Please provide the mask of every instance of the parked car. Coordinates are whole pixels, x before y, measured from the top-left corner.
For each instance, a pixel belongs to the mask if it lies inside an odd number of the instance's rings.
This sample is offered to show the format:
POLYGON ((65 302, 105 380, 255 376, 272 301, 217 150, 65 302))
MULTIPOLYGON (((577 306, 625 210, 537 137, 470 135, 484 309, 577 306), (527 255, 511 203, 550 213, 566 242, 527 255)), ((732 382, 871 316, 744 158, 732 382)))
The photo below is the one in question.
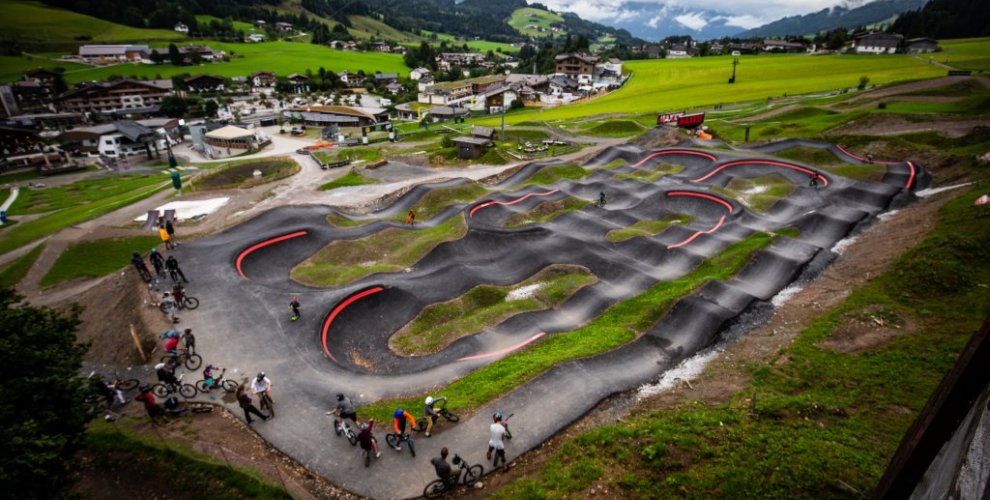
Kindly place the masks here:
POLYGON ((298 136, 300 136, 305 135, 305 131, 299 128, 292 128, 291 131, 291 135, 298 136))

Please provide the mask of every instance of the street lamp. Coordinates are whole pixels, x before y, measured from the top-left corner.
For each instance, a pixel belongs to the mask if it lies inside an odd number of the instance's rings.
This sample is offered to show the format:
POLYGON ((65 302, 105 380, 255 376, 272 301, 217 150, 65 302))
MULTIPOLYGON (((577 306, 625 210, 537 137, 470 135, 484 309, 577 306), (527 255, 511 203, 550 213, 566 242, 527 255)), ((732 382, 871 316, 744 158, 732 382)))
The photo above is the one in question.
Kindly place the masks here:
POLYGON ((736 79, 736 68, 739 63, 739 57, 740 53, 737 51, 733 51, 732 56, 733 56, 732 69, 732 75, 728 81, 729 84, 734 84, 736 79))

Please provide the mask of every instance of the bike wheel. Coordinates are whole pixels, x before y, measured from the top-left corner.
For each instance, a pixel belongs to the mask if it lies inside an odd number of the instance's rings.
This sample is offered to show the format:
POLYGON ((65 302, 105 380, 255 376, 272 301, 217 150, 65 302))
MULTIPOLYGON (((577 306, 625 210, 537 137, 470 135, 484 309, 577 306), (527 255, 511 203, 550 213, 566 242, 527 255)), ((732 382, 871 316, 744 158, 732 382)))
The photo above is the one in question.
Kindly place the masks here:
POLYGON ((394 434, 393 433, 389 433, 388 435, 387 433, 385 439, 388 446, 394 449, 397 445, 398 441, 398 437, 394 434))
POLYGON ((408 447, 411 453, 411 456, 414 457, 416 456, 415 448, 414 447, 413 441, 410 437, 406 439, 406 440, 408 447))
POLYGON ((171 368, 175 367, 177 363, 177 359, 174 357, 170 355, 166 355, 161 358, 161 363, 162 363, 171 368))
POLYGON ((123 391, 129 391, 134 389, 138 387, 139 383, 138 379, 128 379, 122 381, 118 383, 118 388, 123 391))
POLYGON ((236 391, 238 385, 236 381, 230 380, 224 380, 221 384, 222 389, 228 393, 236 391))
POLYGON ((365 457, 364 458, 365 467, 369 467, 370 466, 371 458, 371 450, 366 450, 364 453, 365 457))
POLYGON ((422 495, 426 498, 439 498, 445 491, 445 487, 442 480, 437 479, 428 484, 425 488, 422 495))
POLYGON ((507 439, 512 439, 512 435, 508 428, 506 428, 505 431, 504 437, 507 439))
POLYGON ((346 433, 346 436, 349 442, 352 446, 356 445, 358 441, 357 439, 357 435, 351 430, 346 433))
POLYGON ((463 483, 467 486, 472 486, 480 479, 484 472, 483 465, 477 464, 466 469, 464 474, 463 483))
POLYGON ((196 370, 201 366, 202 362, 202 357, 197 354, 191 354, 186 357, 185 364, 186 368, 190 370, 196 370))
POLYGON ((417 419, 416 424, 414 427, 414 431, 420 432, 424 431, 426 428, 426 420, 424 416, 423 418, 421 418, 417 419))
POLYGON ((165 384, 157 383, 152 388, 152 393, 157 397, 163 398, 168 396, 172 392, 165 384))
POLYGON ((460 418, 459 416, 448 411, 441 414, 449 421, 452 422, 457 422, 461 419, 460 418))
POLYGON ((183 308, 191 310, 198 308, 200 303, 198 299, 194 297, 188 296, 183 297, 183 308))
POLYGON ((195 388, 200 392, 205 393, 209 392, 209 388, 207 385, 205 380, 200 380, 195 383, 195 388))
POLYGON ((179 389, 179 393, 185 398, 188 399, 192 398, 196 396, 198 392, 196 387, 191 384, 182 384, 179 389))

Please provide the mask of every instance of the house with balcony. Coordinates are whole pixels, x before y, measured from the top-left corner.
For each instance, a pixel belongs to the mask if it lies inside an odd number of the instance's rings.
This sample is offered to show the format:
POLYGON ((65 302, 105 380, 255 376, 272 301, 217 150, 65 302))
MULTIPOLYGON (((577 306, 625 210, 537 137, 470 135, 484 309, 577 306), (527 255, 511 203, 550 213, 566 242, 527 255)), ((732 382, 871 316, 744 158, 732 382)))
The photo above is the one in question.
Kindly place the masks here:
POLYGON ((55 105, 60 111, 85 113, 92 112, 108 114, 113 113, 125 114, 132 113, 144 113, 156 111, 163 98, 174 95, 172 80, 151 80, 145 81, 129 79, 122 79, 106 82, 95 82, 84 84, 57 97, 54 101, 55 105))

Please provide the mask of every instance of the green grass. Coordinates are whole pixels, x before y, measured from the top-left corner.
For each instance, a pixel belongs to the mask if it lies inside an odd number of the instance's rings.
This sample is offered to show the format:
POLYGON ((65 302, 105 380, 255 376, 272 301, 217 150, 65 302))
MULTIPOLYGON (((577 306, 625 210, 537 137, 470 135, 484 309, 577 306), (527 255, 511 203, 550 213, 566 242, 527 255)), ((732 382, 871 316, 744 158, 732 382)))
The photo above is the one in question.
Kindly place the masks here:
POLYGON ((24 188, 20 190, 19 196, 8 210, 8 214, 14 215, 43 213, 67 208, 86 203, 98 201, 168 180, 166 176, 156 174, 146 175, 107 176, 82 180, 64 186, 39 189, 24 188))
MULTIPOLYGON (((377 71, 404 74, 407 70, 401 55, 372 52, 344 51, 307 43, 282 41, 247 44, 215 42, 211 41, 207 45, 233 54, 232 61, 203 65, 197 71, 225 77, 245 76, 255 71, 263 70, 272 71, 281 76, 293 73, 304 73, 308 69, 316 73, 321 66, 336 73, 345 70, 353 72, 360 70, 370 73, 377 71)), ((159 75, 165 78, 190 72, 190 68, 170 65, 127 64, 108 67, 67 71, 65 76, 69 83, 106 78, 111 75, 154 78, 159 75)))
MULTIPOLYGON (((424 38, 394 28, 377 19, 365 16, 347 16, 353 27, 348 29, 358 40, 374 38, 383 39, 391 42, 402 43, 419 43, 424 38)), ((409 76, 400 73, 400 77, 409 76)))
MULTIPOLYGON (((656 168, 650 169, 637 169, 630 172, 617 174, 613 178, 617 180, 632 179, 647 183, 653 183, 665 176, 675 174, 684 170, 685 166, 669 163, 659 163, 656 168)), ((614 161, 602 168, 607 168, 617 161, 620 162, 619 165, 625 164, 624 160, 613 160, 614 161)))
POLYGON ((826 149, 797 146, 776 152, 775 156, 808 164, 821 168, 831 173, 858 180, 880 181, 888 168, 881 164, 847 164, 843 163, 826 149))
MULTIPOLYGON (((485 187, 477 183, 472 182, 464 185, 439 189, 431 189, 418 200, 417 200, 412 208, 415 212, 417 220, 422 221, 428 220, 439 213, 450 205, 475 201, 489 192, 485 187)), ((404 222, 407 214, 403 213, 395 216, 394 220, 404 222)))
POLYGON ((466 225, 461 217, 454 217, 434 227, 416 230, 401 228, 390 228, 368 237, 356 240, 338 240, 331 243, 292 270, 291 278, 301 283, 313 286, 335 286, 344 284, 374 273, 400 271, 414 264, 439 244, 461 238, 467 231, 466 225))
POLYGON ((846 122, 869 114, 870 110, 863 110, 841 113, 813 107, 803 107, 757 122, 750 122, 743 118, 731 122, 727 121, 711 121, 710 126, 718 138, 729 141, 738 142, 743 142, 745 138, 745 130, 747 126, 751 127, 750 140, 771 140, 785 137, 792 138, 819 138, 830 129, 846 122))
POLYGON ((811 498, 856 496, 847 487, 864 493, 873 490, 904 434, 973 331, 977 329, 990 309, 990 297, 976 284, 990 281, 990 214, 974 212, 973 199, 990 189, 987 182, 941 208, 938 225, 925 241, 897 260, 891 269, 854 292, 840 306, 815 319, 791 345, 746 369, 752 381, 724 404, 690 402, 582 432, 555 451, 540 471, 493 493, 493 498, 557 498, 582 495, 593 484, 601 485, 618 497, 679 498, 811 498), (821 346, 848 321, 868 322, 876 315, 897 326, 918 325, 880 345, 858 352, 839 352, 821 346))
POLYGON ((776 202, 788 197, 795 188, 795 184, 777 173, 763 176, 748 178, 734 177, 725 188, 713 187, 712 190, 723 194, 730 198, 738 201, 755 212, 767 212, 776 202))
MULTIPOLYGON (((874 84, 941 76, 945 70, 908 56, 896 55, 885 57, 846 55, 822 56, 790 55, 742 56, 738 69, 737 82, 730 87, 726 82, 731 70, 732 56, 724 56, 671 60, 625 61, 623 70, 633 72, 634 76, 622 89, 589 102, 541 110, 525 110, 509 113, 506 117, 507 124, 526 121, 570 119, 610 113, 632 113, 676 111, 721 103, 725 104, 792 95, 855 87, 860 76, 867 75, 874 84)), ((480 119, 479 124, 496 125, 498 118, 480 119)))
POLYGON ((41 286, 48 287, 56 285, 69 280, 85 277, 92 278, 101 277, 115 272, 128 265, 132 252, 144 253, 147 249, 155 247, 161 242, 157 236, 133 236, 135 237, 94 240, 73 244, 63 251, 49 270, 40 281, 41 286))
MULTIPOLYGON (((247 35, 253 33, 263 33, 263 30, 259 30, 252 24, 245 22, 236 20, 232 20, 231 23, 234 29, 242 31, 247 35)), ((198 24, 208 24, 212 21, 222 22, 224 19, 209 15, 195 15, 198 24)))
POLYGON ((641 134, 647 130, 636 122, 628 120, 609 120, 602 122, 589 122, 590 125, 583 129, 582 133, 589 135, 600 137, 608 137, 617 138, 630 137, 641 134))
POLYGON ((28 272, 42 252, 44 248, 44 244, 39 244, 29 252, 22 256, 17 258, 0 268, 0 286, 7 288, 13 288, 26 276, 28 272))
POLYGON ((348 173, 330 182, 324 184, 319 187, 320 190, 331 190, 340 187, 345 187, 365 185, 378 183, 378 181, 364 176, 355 170, 352 170, 348 173))
POLYGON ((187 184, 190 192, 199 192, 213 190, 238 189, 244 189, 286 178, 298 172, 301 168, 295 161, 287 157, 266 157, 258 159, 243 160, 227 162, 208 171, 187 184), (253 175, 256 171, 261 172, 260 178, 253 175))
POLYGON ((959 69, 979 71, 990 71, 990 38, 982 38, 978 39, 967 39, 945 40, 940 41, 943 52, 930 55, 935 61, 945 63, 959 69))
POLYGON ((520 185, 550 185, 562 180, 575 180, 583 178, 592 172, 575 164, 565 164, 563 165, 556 165, 544 167, 525 181, 520 185))
POLYGON ((513 54, 518 53, 519 48, 507 43, 484 40, 467 40, 445 33, 434 33, 427 30, 423 30, 431 44, 438 47, 431 39, 431 35, 436 35, 436 41, 448 41, 448 46, 453 45, 459 47, 466 43, 471 50, 483 53, 487 53, 488 49, 498 54, 513 54))
POLYGON ((983 94, 962 99, 956 102, 909 102, 889 101, 885 103, 885 109, 876 111, 887 113, 910 114, 944 114, 969 115, 985 115, 990 114, 990 89, 987 89, 983 94))
POLYGON ((82 467, 91 468, 94 474, 104 476, 115 473, 139 476, 142 482, 152 485, 159 485, 177 498, 211 497, 226 498, 291 499, 291 495, 254 469, 228 466, 216 458, 195 451, 180 440, 170 440, 166 446, 163 441, 140 433, 126 425, 110 424, 94 421, 85 435, 83 450, 89 459, 82 467))
POLYGON ((35 44, 75 46, 85 44, 132 42, 145 42, 153 40, 175 40, 188 38, 184 35, 171 30, 134 28, 106 21, 93 17, 61 9, 47 7, 38 2, 14 0, 0 0, 0 10, 4 14, 0 18, 0 31, 4 38, 14 40, 26 45, 35 44), (78 36, 90 36, 93 40, 79 41, 73 39, 78 36))
POLYGON ((583 287, 594 283, 597 279, 586 269, 581 267, 555 265, 543 269, 535 275, 515 285, 498 287, 487 285, 477 286, 461 296, 446 302, 428 305, 415 318, 391 337, 390 346, 399 353, 406 355, 422 355, 435 352, 457 339, 495 325, 514 315, 532 311, 553 309, 583 287), (507 300, 508 294, 513 290, 535 284, 541 285, 531 296, 514 300, 507 300))
POLYGON ((609 231, 606 235, 606 240, 614 242, 619 242, 638 237, 644 237, 657 235, 661 233, 669 227, 673 225, 689 223, 694 217, 684 214, 671 214, 659 220, 645 220, 639 221, 632 225, 624 228, 616 229, 609 231))
POLYGON ((551 23, 563 23, 563 18, 547 11, 533 8, 527 7, 516 9, 507 23, 523 35, 538 37, 548 37, 554 34, 550 30, 551 23), (537 29, 526 29, 527 24, 541 27, 547 30, 542 32, 537 29))
POLYGON ((381 148, 367 147, 354 147, 340 148, 336 147, 328 150, 321 150, 312 152, 311 154, 325 163, 332 163, 347 160, 353 162, 359 161, 372 162, 382 159, 384 152, 381 148))
POLYGON ((516 213, 510 216, 505 222, 505 227, 511 228, 515 228, 533 224, 547 223, 568 212, 579 210, 588 205, 589 201, 571 197, 562 200, 542 202, 529 211, 525 212, 516 213))
MULTIPOLYGON (((759 233, 731 245, 720 253, 707 260, 682 278, 657 284, 638 296, 614 305, 587 325, 568 332, 556 333, 513 354, 488 365, 444 387, 433 390, 431 394, 443 393, 452 403, 451 408, 460 412, 478 407, 515 388, 556 365, 565 361, 607 352, 629 342, 655 324, 677 300, 711 280, 724 280, 736 274, 755 252, 769 245, 773 238, 768 234, 759 233)), ((384 422, 396 407, 416 407, 422 402, 423 394, 397 400, 379 401, 361 409, 362 414, 384 422)))
POLYGON ((0 82, 14 82, 22 79, 25 71, 44 67, 49 69, 64 68, 67 70, 76 70, 88 68, 88 66, 75 63, 58 62, 52 61, 44 57, 26 56, 18 56, 0 55, 0 82))

